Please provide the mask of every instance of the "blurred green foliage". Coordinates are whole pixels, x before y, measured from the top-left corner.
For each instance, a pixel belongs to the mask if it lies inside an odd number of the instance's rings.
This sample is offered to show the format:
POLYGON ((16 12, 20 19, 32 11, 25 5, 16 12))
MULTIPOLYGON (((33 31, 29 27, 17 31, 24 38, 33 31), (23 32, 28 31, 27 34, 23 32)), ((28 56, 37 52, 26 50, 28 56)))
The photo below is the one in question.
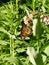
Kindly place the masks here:
MULTIPOLYGON (((45 24, 40 23, 40 18, 38 17, 37 32, 37 37, 34 37, 33 34, 29 37, 26 38, 25 41, 22 41, 21 38, 21 30, 23 18, 27 13, 26 14, 25 7, 26 7, 32 10, 38 10, 36 11, 40 10, 49 15, 49 0, 9 0, 11 1, 4 3, 2 2, 1 6, 0 4, 0 65, 32 65, 29 60, 28 58, 28 54, 27 56, 26 52, 28 45, 30 47, 34 47, 37 51, 38 49, 40 54, 39 57, 40 57, 44 58, 42 57, 46 56, 46 58, 45 62, 43 58, 42 60, 40 59, 41 62, 43 60, 44 65, 48 65, 49 63, 49 50, 48 52, 49 47, 47 50, 46 47, 49 46, 49 26, 43 25, 45 24)), ((37 62, 39 59, 40 58, 37 58, 37 62)), ((36 64, 38 65, 41 63, 36 64)))

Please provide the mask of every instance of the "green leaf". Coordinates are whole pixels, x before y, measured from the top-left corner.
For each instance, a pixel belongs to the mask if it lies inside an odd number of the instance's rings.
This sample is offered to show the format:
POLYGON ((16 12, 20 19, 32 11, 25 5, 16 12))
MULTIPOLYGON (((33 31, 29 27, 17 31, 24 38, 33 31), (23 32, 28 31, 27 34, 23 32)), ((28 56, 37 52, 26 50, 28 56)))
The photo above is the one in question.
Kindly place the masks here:
POLYGON ((22 64, 18 58, 16 57, 11 57, 13 56, 9 57, 5 57, 4 60, 10 62, 10 64, 22 65, 22 64))
POLYGON ((18 48, 15 50, 19 53, 21 53, 26 51, 25 48, 18 48))
POLYGON ((49 46, 46 47, 44 52, 49 56, 49 46))
POLYGON ((29 55, 29 59, 32 64, 35 65, 44 65, 43 62, 42 57, 40 53, 36 51, 35 50, 33 47, 27 47, 27 54, 29 55))
POLYGON ((0 40, 0 44, 3 45, 7 45, 9 42, 2 40, 0 40))
POLYGON ((38 65, 44 65, 41 54, 39 53, 38 52, 36 59, 35 57, 36 63, 38 65))
POLYGON ((14 38, 15 40, 15 36, 10 34, 9 32, 2 27, 0 27, 0 31, 6 34, 10 37, 14 38))
POLYGON ((46 12, 46 10, 44 6, 41 7, 44 13, 46 12))
POLYGON ((37 53, 33 47, 27 47, 27 52, 26 53, 28 54, 30 62, 34 65, 36 65, 36 62, 34 58, 36 57, 37 53))
POLYGON ((36 27, 36 36, 38 40, 42 35, 43 31, 44 31, 43 26, 40 20, 40 16, 38 15, 37 19, 38 17, 38 21, 36 27))
POLYGON ((44 6, 46 2, 46 0, 43 0, 42 3, 44 6))
POLYGON ((49 34, 45 34, 47 35, 47 39, 49 39, 49 34))

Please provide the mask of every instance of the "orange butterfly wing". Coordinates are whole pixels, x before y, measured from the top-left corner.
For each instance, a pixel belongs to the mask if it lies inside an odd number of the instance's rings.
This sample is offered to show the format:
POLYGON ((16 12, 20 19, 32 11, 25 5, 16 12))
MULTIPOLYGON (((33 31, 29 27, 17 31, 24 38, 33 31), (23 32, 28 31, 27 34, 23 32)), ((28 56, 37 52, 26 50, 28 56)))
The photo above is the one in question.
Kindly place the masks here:
POLYGON ((24 25, 21 30, 21 37, 23 41, 28 34, 28 36, 31 35, 32 31, 33 30, 29 27, 25 25, 24 25))

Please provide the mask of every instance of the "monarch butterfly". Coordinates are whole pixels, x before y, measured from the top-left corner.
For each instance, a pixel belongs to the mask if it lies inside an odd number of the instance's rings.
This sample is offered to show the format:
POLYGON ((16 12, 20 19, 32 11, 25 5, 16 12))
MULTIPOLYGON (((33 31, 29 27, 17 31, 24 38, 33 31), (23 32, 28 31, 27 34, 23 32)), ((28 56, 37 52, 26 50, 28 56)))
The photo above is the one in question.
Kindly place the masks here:
POLYGON ((24 22, 22 26, 21 33, 21 39, 24 40, 25 40, 25 37, 31 35, 32 31, 32 28, 29 27, 32 25, 32 20, 27 16, 24 17, 24 22))

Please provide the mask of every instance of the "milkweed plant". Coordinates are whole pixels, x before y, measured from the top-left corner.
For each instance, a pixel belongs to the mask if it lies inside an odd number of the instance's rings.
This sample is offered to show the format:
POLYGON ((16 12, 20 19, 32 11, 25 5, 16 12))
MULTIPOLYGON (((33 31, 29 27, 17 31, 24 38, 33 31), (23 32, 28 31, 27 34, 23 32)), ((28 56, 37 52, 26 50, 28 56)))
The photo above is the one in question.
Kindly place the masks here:
POLYGON ((49 5, 49 0, 7 0, 9 1, 5 0, 6 1, 1 0, 0 5, 0 65, 49 65, 49 5), (29 17, 32 21, 33 25, 29 27, 33 28, 32 29, 31 35, 27 36, 26 36, 24 40, 21 39, 21 34, 22 36, 21 31, 24 20, 24 18, 23 20, 24 16, 27 16, 25 15, 29 16, 29 17), (42 22, 40 16, 42 14, 44 14, 44 17, 45 17, 45 14, 48 18, 43 18, 42 17, 42 22), (30 15, 30 11, 34 11, 36 12, 37 10, 37 14, 33 15, 35 13, 31 14, 30 15), (48 19, 48 25, 46 24, 47 22, 48 19), (43 22, 45 21, 45 23, 43 22), (43 20, 44 19, 44 21, 43 20))

